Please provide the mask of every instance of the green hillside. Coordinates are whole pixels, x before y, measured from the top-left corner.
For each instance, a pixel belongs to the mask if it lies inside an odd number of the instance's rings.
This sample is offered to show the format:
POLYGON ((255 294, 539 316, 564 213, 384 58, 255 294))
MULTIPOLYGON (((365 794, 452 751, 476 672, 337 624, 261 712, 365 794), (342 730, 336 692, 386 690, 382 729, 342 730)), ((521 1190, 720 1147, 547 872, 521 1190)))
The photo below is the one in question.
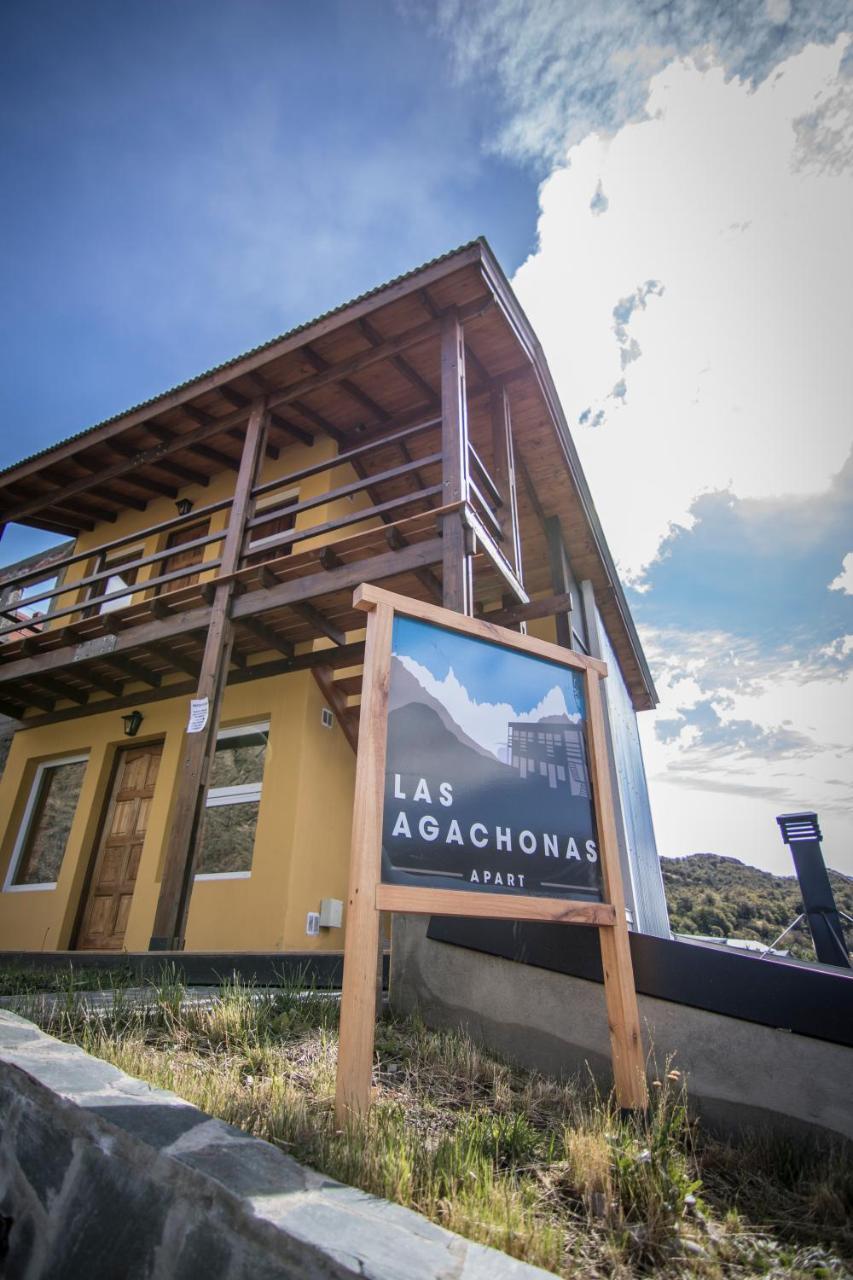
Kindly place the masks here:
MULTIPOLYGON (((676 932, 753 939, 770 945, 803 909, 797 876, 782 877, 744 864, 737 859, 706 853, 676 858, 662 858, 661 862, 672 930, 676 932)), ((838 909, 853 917, 853 879, 831 870, 829 874, 838 909)), ((782 944, 797 958, 811 960, 815 958, 807 926, 802 926, 786 937, 782 944)), ((853 952, 853 927, 843 920, 848 946, 853 952)))

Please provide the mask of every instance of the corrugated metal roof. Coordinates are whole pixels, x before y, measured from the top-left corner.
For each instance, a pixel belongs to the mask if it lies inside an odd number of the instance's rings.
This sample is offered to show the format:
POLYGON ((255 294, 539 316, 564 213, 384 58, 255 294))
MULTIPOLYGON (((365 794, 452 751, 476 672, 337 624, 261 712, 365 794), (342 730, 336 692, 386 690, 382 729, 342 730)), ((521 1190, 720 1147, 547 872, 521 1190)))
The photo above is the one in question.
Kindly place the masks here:
POLYGON ((47 455, 60 445, 82 439, 89 434, 149 406, 153 407, 161 400, 195 384, 308 329, 421 273, 485 242, 483 238, 479 237, 444 253, 347 301, 224 362, 210 368, 150 398, 128 408, 19 460, 10 466, 0 471, 0 479, 24 464, 47 455))

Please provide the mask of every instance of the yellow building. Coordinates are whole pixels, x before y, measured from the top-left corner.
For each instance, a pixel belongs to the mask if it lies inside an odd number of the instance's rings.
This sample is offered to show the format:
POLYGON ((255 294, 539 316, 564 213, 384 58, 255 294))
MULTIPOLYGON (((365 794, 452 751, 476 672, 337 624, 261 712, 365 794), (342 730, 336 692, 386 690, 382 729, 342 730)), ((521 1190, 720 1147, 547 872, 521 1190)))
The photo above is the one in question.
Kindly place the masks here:
POLYGON ((613 766, 623 801, 619 814, 627 894, 635 923, 656 933, 665 914, 653 846, 636 816, 637 752, 625 717, 655 704, 653 685, 540 348, 490 249, 480 239, 233 361, 0 473, 0 520, 49 530, 68 540, 52 554, 0 571, 0 711, 17 725, 0 786, 0 950, 303 952, 341 950, 345 924, 335 905, 345 901, 363 639, 362 616, 352 609, 352 591, 362 580, 533 630, 607 659, 613 766))

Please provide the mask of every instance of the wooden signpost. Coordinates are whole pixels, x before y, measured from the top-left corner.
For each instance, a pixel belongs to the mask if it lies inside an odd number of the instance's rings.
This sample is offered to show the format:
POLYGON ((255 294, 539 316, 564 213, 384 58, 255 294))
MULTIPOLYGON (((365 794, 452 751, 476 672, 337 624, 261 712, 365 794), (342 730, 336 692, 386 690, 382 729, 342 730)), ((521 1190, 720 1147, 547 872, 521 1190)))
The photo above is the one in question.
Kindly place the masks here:
POLYGON ((599 680, 608 672, 603 662, 534 637, 364 584, 355 591, 354 604, 368 615, 353 819, 336 1100, 338 1123, 369 1108, 375 1032, 377 957, 381 911, 555 922, 598 927, 616 1095, 622 1108, 646 1107, 645 1064, 625 914, 599 680))

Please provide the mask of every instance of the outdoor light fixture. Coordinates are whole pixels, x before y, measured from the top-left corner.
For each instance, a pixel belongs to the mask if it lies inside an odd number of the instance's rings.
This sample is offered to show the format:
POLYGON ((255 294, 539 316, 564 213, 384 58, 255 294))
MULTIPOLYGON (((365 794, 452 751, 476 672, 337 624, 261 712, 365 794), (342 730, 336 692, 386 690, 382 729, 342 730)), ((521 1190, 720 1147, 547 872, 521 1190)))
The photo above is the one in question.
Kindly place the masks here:
POLYGON ((192 510, 194 505, 193 501, 187 498, 179 498, 175 504, 178 512, 180 516, 187 516, 192 510))
POLYGON ((142 713, 138 710, 135 710, 122 717, 125 736, 132 737, 136 736, 144 718, 142 713))

